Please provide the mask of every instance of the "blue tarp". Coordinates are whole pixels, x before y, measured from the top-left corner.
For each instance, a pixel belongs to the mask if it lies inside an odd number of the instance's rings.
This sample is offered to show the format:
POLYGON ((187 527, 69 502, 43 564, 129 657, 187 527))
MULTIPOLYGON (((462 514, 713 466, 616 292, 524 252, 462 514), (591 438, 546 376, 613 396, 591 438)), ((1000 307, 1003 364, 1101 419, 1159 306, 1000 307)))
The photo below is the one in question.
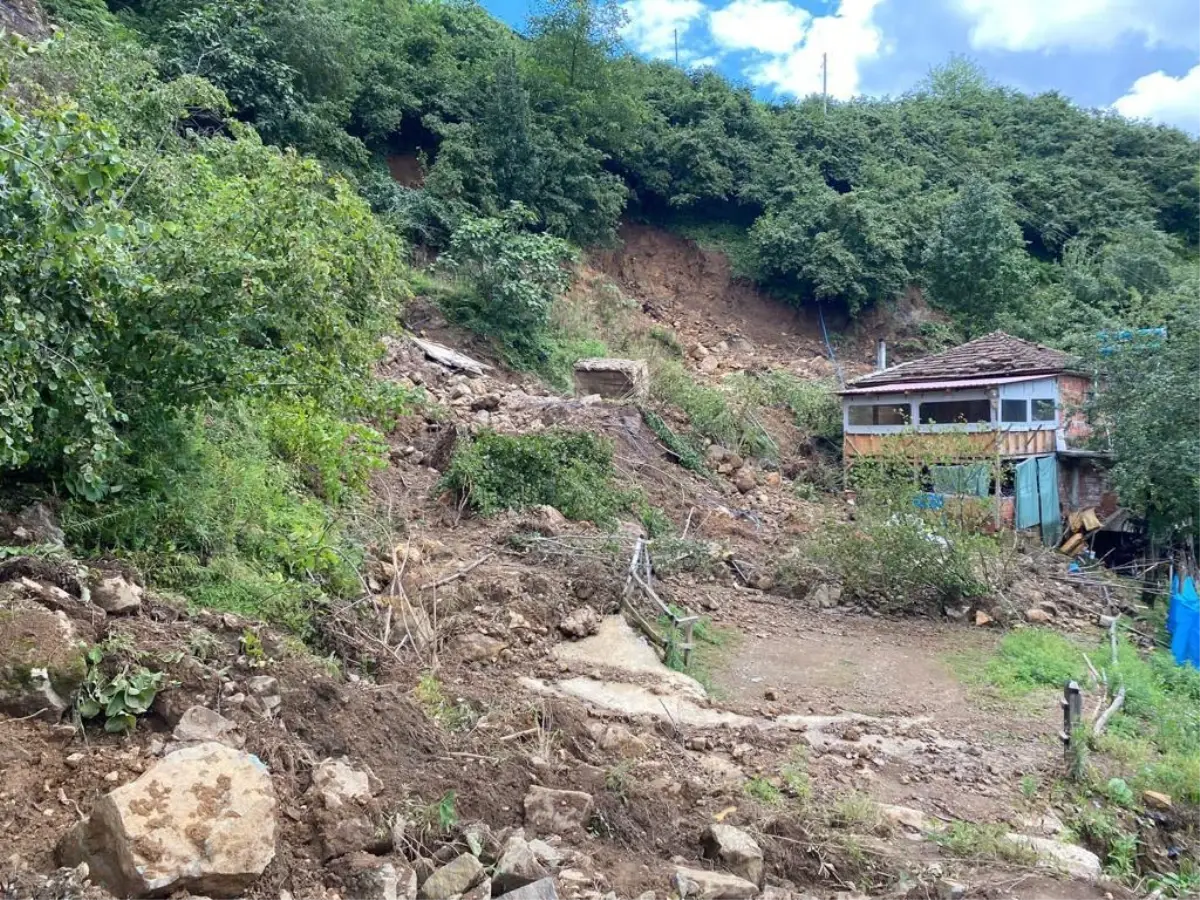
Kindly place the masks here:
POLYGON ((1189 663, 1200 670, 1200 603, 1194 578, 1190 575, 1183 579, 1177 574, 1172 581, 1170 602, 1166 626, 1171 638, 1171 652, 1177 664, 1182 665, 1189 663))
POLYGON ((930 492, 917 493, 913 500, 914 506, 919 509, 940 510, 944 508, 945 501, 945 497, 941 494, 930 492))

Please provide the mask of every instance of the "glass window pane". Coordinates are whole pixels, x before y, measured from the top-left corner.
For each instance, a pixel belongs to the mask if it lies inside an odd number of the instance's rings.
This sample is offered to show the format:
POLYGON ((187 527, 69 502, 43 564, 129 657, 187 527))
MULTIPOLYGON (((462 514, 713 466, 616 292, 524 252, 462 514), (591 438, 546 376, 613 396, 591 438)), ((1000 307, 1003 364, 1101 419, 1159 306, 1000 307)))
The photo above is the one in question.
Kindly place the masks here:
POLYGON ((849 407, 848 417, 850 426, 859 426, 888 425, 901 426, 908 424, 909 418, 909 407, 905 404, 854 404, 849 407))
POLYGON ((989 422, 991 417, 990 400, 984 399, 933 401, 920 403, 920 424, 968 424, 989 422))
POLYGON ((1056 408, 1054 399, 1035 399, 1032 401, 1033 409, 1033 420, 1042 422, 1055 421, 1056 417, 1056 408))
POLYGON ((1028 421, 1028 402, 1024 399, 1006 399, 1001 401, 1001 418, 1003 422, 1012 423, 1023 423, 1028 421))

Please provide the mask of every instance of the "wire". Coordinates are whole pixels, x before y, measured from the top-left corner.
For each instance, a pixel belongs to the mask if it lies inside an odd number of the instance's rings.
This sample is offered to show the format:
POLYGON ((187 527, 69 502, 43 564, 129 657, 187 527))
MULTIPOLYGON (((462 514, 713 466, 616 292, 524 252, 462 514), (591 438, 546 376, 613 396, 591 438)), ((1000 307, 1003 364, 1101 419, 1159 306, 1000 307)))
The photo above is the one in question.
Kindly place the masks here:
POLYGON ((818 308, 821 326, 825 344, 830 358, 834 366, 837 379, 840 387, 845 388, 845 383, 842 369, 831 344, 823 315, 823 305, 818 301, 818 308))

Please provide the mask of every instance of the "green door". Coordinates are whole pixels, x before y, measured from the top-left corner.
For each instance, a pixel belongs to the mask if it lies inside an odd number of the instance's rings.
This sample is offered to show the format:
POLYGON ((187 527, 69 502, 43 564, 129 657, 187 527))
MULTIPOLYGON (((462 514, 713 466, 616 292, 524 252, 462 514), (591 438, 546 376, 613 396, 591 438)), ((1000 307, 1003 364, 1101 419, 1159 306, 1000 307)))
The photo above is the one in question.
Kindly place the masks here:
POLYGON ((1016 500, 1015 523, 1018 530, 1031 528, 1039 524, 1041 518, 1038 485, 1038 468, 1036 459, 1028 459, 1015 466, 1015 488, 1016 500))
POLYGON ((1061 516, 1058 487, 1058 470, 1057 461, 1054 456, 1037 458, 1038 497, 1040 508, 1040 520, 1043 543, 1047 545, 1056 545, 1061 535, 1061 516))

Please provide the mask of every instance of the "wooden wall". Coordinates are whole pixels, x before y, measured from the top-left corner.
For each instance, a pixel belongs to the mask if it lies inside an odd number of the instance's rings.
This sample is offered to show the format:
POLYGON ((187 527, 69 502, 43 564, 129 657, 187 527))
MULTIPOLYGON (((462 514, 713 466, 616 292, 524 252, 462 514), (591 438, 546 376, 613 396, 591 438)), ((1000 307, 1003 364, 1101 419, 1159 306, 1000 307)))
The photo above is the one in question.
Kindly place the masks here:
POLYGON ((844 434, 843 459, 848 463, 857 457, 868 457, 891 453, 914 457, 922 456, 966 458, 994 458, 998 444, 1000 457, 1021 457, 1051 454, 1055 452, 1055 431, 1048 429, 1032 431, 983 431, 967 433, 907 433, 895 435, 860 434, 844 434))

